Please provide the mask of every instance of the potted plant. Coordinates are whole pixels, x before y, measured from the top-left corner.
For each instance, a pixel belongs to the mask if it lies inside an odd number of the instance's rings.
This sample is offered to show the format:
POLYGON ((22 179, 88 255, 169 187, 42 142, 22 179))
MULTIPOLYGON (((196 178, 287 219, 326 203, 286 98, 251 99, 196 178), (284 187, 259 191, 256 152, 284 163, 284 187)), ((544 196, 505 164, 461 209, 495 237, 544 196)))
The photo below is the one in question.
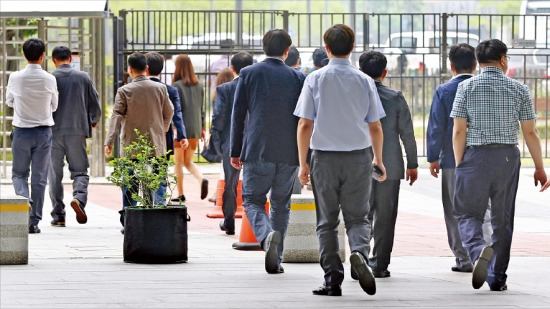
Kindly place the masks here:
MULTIPOLYGON (((155 155, 156 147, 150 143, 147 134, 143 135, 136 129, 136 140, 123 148, 125 156, 112 159, 109 164, 113 169, 113 173, 106 178, 121 189, 132 188, 131 195, 136 205, 124 208, 124 235, 123 254, 125 262, 148 263, 162 263, 183 262, 187 261, 187 224, 188 218, 186 205, 165 205, 157 203, 154 197, 161 184, 166 181, 170 192, 175 184, 175 179, 168 174, 169 166, 173 163, 164 155, 155 155)), ((169 196, 165 193, 165 198, 169 196)))

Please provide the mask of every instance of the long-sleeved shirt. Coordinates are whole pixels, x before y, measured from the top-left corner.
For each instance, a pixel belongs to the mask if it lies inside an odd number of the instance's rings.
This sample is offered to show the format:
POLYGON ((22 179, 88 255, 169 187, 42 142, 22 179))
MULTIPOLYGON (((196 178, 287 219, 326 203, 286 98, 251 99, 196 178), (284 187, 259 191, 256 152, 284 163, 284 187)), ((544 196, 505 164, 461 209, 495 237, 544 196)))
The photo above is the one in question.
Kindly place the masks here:
POLYGON ((6 102, 8 106, 14 108, 14 117, 12 122, 13 126, 23 128, 30 128, 40 126, 54 126, 54 120, 52 114, 57 109, 58 103, 58 91, 55 77, 43 70, 41 66, 37 64, 29 64, 22 70, 11 74, 8 82, 6 94, 6 102))

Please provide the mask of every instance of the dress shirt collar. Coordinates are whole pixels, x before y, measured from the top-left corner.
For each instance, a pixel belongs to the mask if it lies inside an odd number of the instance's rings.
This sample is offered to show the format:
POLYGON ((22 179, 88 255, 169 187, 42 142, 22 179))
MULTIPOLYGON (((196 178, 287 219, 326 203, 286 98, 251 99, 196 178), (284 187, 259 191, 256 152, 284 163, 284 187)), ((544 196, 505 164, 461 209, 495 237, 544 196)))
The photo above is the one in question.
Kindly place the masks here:
POLYGON ((503 74, 503 72, 501 68, 494 66, 487 66, 481 69, 481 73, 496 73, 503 74))
POLYGON ((133 79, 132 78, 132 82, 140 81, 150 79, 145 75, 141 75, 137 76, 133 79))
POLYGON ((27 64, 26 67, 26 69, 38 69, 42 70, 42 69, 41 65, 37 64, 27 64))
POLYGON ((328 65, 351 65, 351 64, 348 58, 333 58, 329 61, 328 65))
POLYGON ((468 78, 473 76, 473 74, 469 73, 462 73, 460 74, 455 75, 457 76, 453 76, 451 80, 461 77, 468 77, 468 78))

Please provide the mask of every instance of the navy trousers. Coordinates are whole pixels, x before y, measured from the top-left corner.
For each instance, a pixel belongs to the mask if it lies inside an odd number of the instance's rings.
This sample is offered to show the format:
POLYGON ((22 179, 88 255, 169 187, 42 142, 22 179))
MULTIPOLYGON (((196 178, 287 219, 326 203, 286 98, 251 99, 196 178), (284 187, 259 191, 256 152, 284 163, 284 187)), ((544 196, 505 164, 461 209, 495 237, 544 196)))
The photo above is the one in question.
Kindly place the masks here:
POLYGON ((520 162, 520 151, 515 145, 491 145, 467 149, 463 160, 456 169, 454 204, 454 215, 458 222, 459 230, 463 245, 467 251, 472 261, 476 261, 486 244, 484 240, 482 227, 489 200, 491 204, 491 223, 493 230, 491 245, 494 251, 493 257, 489 264, 487 282, 491 287, 501 287, 506 281, 506 272, 509 263, 514 221, 515 202, 518 185, 520 162))

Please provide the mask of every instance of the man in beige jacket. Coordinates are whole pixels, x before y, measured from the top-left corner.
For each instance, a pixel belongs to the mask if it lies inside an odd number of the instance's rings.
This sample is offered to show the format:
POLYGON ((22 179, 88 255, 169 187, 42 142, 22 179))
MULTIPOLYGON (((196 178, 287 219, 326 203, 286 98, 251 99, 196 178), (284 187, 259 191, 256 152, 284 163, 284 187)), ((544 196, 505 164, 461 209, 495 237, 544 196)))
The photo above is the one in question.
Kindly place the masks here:
MULTIPOLYGON (((105 153, 108 157, 112 152, 112 148, 118 128, 120 127, 120 132, 121 148, 132 143, 137 137, 133 129, 137 129, 142 134, 147 134, 149 140, 156 148, 156 155, 164 155, 166 152, 166 147, 165 132, 168 131, 174 111, 165 85, 152 81, 145 75, 146 67, 146 57, 140 53, 134 53, 128 57, 128 69, 132 82, 125 85, 119 88, 116 95, 112 114, 110 118, 107 136, 105 142, 105 153)), ((135 192, 136 188, 123 188, 123 207, 135 205, 136 201, 131 198, 132 192, 135 192)), ((121 222, 124 226, 124 217, 121 213, 121 222)))

